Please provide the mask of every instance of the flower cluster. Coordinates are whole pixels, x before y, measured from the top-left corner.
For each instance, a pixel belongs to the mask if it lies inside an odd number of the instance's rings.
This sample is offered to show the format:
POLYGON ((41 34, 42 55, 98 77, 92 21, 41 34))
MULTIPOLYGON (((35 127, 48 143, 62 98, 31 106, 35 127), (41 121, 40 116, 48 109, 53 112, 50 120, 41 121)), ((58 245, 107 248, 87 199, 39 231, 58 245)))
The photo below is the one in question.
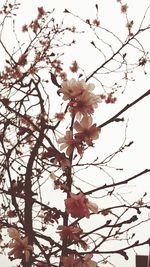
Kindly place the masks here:
POLYGON ((90 212, 90 210, 95 213, 98 213, 98 206, 94 203, 90 202, 83 193, 80 192, 79 194, 70 193, 70 198, 66 199, 65 202, 66 212, 72 216, 74 218, 80 218, 85 217, 89 218, 90 212))
POLYGON ((44 7, 38 7, 38 14, 36 19, 31 22, 29 26, 27 25, 23 25, 22 30, 22 32, 27 32, 30 27, 35 34, 36 34, 41 27, 40 25, 41 23, 41 21, 40 21, 46 13, 43 8, 44 7))
POLYGON ((96 95, 93 93, 92 92, 95 86, 93 85, 95 84, 85 84, 87 83, 83 80, 77 81, 74 79, 69 80, 71 81, 66 81, 62 82, 61 88, 58 92, 63 94, 63 99, 65 100, 69 100, 69 104, 70 110, 71 113, 76 114, 78 113, 84 115, 91 114, 93 113, 95 108, 97 108, 99 102, 101 102, 100 96, 96 95))
POLYGON ((69 156, 73 153, 74 149, 76 148, 79 154, 82 156, 84 151, 85 144, 89 146, 93 146, 93 142, 91 141, 98 139, 100 131, 100 128, 95 126, 97 125, 96 124, 92 124, 92 117, 90 116, 84 116, 80 122, 76 121, 74 124, 74 129, 78 132, 73 135, 73 132, 71 131, 67 131, 65 136, 61 138, 59 138, 57 142, 60 144, 61 144, 60 149, 61 150, 67 148, 66 151, 66 155, 69 156))
MULTIPOLYGON (((58 92, 63 94, 63 99, 68 102, 68 109, 72 116, 75 120, 72 124, 72 129, 67 131, 65 135, 57 140, 58 144, 60 144, 60 150, 66 149, 66 153, 70 161, 70 156, 73 155, 74 149, 76 149, 79 155, 82 156, 86 147, 93 146, 93 140, 98 139, 100 131, 100 127, 97 127, 96 124, 93 124, 92 115, 99 102, 101 102, 101 96, 96 95, 93 93, 94 85, 92 84, 86 84, 85 80, 76 81, 74 78, 69 81, 62 82, 61 88, 58 92)), ((87 218, 90 216, 90 210, 94 213, 98 213, 98 206, 94 203, 90 202, 86 196, 81 192, 77 194, 70 192, 69 197, 65 201, 65 209, 67 214, 76 219, 87 218)), ((71 225, 69 226, 58 226, 58 233, 60 234, 60 238, 63 242, 65 241, 68 245, 72 243, 79 245, 86 251, 89 245, 82 239, 83 232, 81 228, 77 225, 71 225)), ((69 254, 69 255, 61 257, 61 262, 63 267, 96 267, 96 262, 91 260, 92 254, 87 255, 84 257, 80 257, 74 254, 69 254)))
POLYGON ((96 95, 92 92, 94 88, 94 84, 86 84, 85 80, 76 81, 74 78, 69 81, 62 82, 61 88, 58 92, 63 94, 63 99, 69 101, 68 105, 70 113, 75 117, 80 118, 80 121, 75 121, 73 128, 77 133, 73 134, 73 131, 66 131, 65 136, 58 139, 57 141, 60 145, 60 150, 66 149, 66 155, 69 157, 73 152, 75 148, 81 157, 82 156, 86 146, 94 146, 92 141, 98 139, 100 131, 100 128, 95 125, 97 124, 92 124, 92 119, 91 115, 97 107, 99 102, 101 102, 101 95, 96 95))

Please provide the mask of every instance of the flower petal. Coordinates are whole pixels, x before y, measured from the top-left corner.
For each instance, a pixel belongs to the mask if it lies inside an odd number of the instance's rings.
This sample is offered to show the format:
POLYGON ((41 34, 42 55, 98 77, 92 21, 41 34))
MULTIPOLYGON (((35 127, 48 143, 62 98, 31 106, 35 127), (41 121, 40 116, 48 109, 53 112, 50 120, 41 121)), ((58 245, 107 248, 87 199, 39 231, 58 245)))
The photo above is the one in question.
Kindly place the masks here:
POLYGON ((8 229, 9 237, 14 238, 21 236, 20 235, 20 234, 16 228, 11 227, 8 229))
POLYGON ((98 208, 97 204, 96 204, 92 202, 88 201, 87 205, 90 210, 94 213, 96 213, 94 214, 98 213, 98 208))

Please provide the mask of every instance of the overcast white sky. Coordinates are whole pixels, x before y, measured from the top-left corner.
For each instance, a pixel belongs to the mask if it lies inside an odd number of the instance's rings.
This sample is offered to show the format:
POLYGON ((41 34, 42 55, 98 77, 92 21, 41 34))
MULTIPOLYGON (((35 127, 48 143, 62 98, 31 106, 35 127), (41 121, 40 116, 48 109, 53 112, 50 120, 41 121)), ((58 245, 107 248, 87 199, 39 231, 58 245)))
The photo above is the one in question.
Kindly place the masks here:
MULTIPOLYGON (((120 37, 124 36, 126 30, 124 26, 125 20, 119 12, 120 5, 114 0, 69 0, 21 0, 20 10, 17 17, 17 23, 18 27, 29 22, 35 15, 36 7, 43 6, 45 10, 52 10, 54 6, 57 9, 56 14, 58 19, 62 11, 66 8, 76 14, 84 18, 95 18, 95 10, 94 5, 99 3, 100 13, 100 22, 110 30, 114 31, 120 37)), ((124 167, 125 171, 122 176, 125 178, 142 170, 149 167, 149 163, 150 153, 149 154, 150 143, 149 139, 150 133, 149 119, 150 105, 150 97, 148 97, 131 110, 125 114, 125 120, 129 118, 127 136, 127 140, 131 141, 132 139, 135 143, 128 153, 125 152, 123 156, 113 161, 113 164, 119 164, 124 167)), ((143 76, 142 71, 136 74, 136 83, 130 83, 125 94, 121 96, 118 105, 108 108, 107 113, 104 106, 97 114, 97 123, 99 124, 103 122, 126 104, 131 102, 134 99, 149 89, 150 85, 150 75, 143 76)), ((97 144, 98 151, 103 151, 103 156, 110 152, 112 152, 122 143, 124 134, 124 126, 120 128, 118 127, 111 127, 111 125, 103 130, 101 134, 101 142, 97 144)), ((123 2, 128 4, 129 8, 128 14, 130 19, 135 21, 135 29, 141 20, 146 9, 150 3, 150 0, 128 0, 123 2)), ((90 73, 93 64, 93 68, 98 65, 98 59, 94 52, 87 56, 85 44, 81 42, 79 50, 74 49, 73 51, 74 59, 80 60, 81 64, 86 67, 87 73, 90 73)), ((148 175, 136 181, 136 188, 134 181, 132 184, 132 189, 128 188, 126 192, 125 188, 121 189, 124 194, 128 194, 129 199, 138 199, 145 191, 149 191, 150 182, 149 181, 149 175, 148 175), (132 195, 128 192, 133 190, 132 195)), ((131 257, 131 260, 127 262, 122 261, 121 257, 117 256, 113 256, 116 267, 134 267, 134 257, 131 257)), ((149 233, 150 224, 148 224, 139 231, 139 236, 140 240, 148 237, 149 233)), ((0 256, 0 263, 7 267, 13 267, 12 263, 8 263, 7 257, 0 256)), ((144 35, 144 44, 147 49, 149 49, 150 32, 146 35, 144 35)), ((136 250, 143 254, 148 253, 148 248, 136 250)), ((9 35, 9 42, 6 44, 12 48, 11 38, 9 35)), ((9 28, 6 34, 4 33, 5 37, 5 41, 7 41, 9 28)), ((70 15, 70 20, 68 19, 69 23, 73 22, 73 19, 70 15)), ((86 36, 85 39, 90 40, 91 36, 86 36)), ((69 54, 66 59, 69 65, 69 54)), ((149 11, 147 22, 150 17, 150 13, 149 11)))

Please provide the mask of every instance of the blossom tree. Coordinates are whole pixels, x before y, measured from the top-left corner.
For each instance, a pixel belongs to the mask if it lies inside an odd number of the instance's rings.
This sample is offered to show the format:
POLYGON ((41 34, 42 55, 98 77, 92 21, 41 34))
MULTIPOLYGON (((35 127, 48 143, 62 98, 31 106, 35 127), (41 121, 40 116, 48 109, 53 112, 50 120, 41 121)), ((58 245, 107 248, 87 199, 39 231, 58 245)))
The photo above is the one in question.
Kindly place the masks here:
POLYGON ((1 254, 7 255, 13 266, 34 267, 81 267, 114 266, 111 256, 115 254, 128 261, 128 251, 150 243, 149 237, 143 241, 139 240, 137 234, 139 225, 145 227, 149 206, 147 198, 147 193, 136 199, 125 198, 117 189, 123 185, 128 189, 130 183, 136 182, 139 178, 143 179, 150 172, 148 168, 135 172, 133 167, 134 163, 129 167, 132 174, 126 177, 126 170, 121 166, 115 165, 115 160, 130 151, 134 143, 132 139, 128 141, 127 134, 128 127, 126 113, 141 102, 149 97, 150 89, 142 92, 135 91, 130 102, 126 102, 126 94, 139 73, 144 76, 148 73, 149 55, 146 44, 142 35, 149 33, 150 28, 148 18, 149 6, 138 23, 128 16, 129 5, 119 0, 109 3, 123 21, 123 34, 119 36, 104 25, 100 7, 97 2, 92 6, 95 17, 83 18, 64 7, 61 19, 57 17, 57 12, 53 9, 47 11, 42 5, 38 7, 32 21, 26 23, 19 28, 17 27, 20 3, 5 1, 1 1, 0 15, 1 19, 0 37, 1 53, 4 57, 0 75, 0 145, 0 165, 1 169, 0 180, 1 202, 0 218, 1 238, 0 246, 1 254), (80 41, 84 43, 89 54, 93 55, 94 63, 89 69, 77 58, 70 56, 68 61, 68 55, 74 55, 74 51, 80 48, 80 41), (106 155, 101 149, 103 138, 103 130, 109 126, 109 139, 117 145, 106 155), (112 135, 114 127, 124 139, 121 145, 117 143, 119 136, 112 135), (121 106, 119 100, 125 98, 125 106, 121 106), (108 114, 103 120, 103 113, 108 114))

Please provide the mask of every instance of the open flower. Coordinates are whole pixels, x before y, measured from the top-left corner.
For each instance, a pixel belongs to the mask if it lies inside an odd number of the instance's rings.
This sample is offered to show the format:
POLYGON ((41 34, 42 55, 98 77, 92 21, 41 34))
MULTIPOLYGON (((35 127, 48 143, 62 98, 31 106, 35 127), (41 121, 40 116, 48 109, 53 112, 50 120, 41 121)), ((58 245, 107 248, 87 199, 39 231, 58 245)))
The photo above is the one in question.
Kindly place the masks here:
POLYGON ((69 156, 73 153, 74 148, 77 148, 78 153, 81 155, 83 154, 83 149, 80 139, 76 138, 73 137, 73 135, 72 131, 67 131, 65 136, 61 138, 60 138, 56 141, 60 144, 62 143, 61 147, 60 145, 60 150, 62 150, 66 148, 67 148, 66 151, 66 155, 69 156))
POLYGON ((60 235, 61 240, 63 240, 65 239, 69 242, 75 241, 79 241, 80 239, 80 235, 83 234, 83 230, 79 227, 75 226, 77 227, 73 226, 58 226, 58 228, 56 228, 60 231, 58 232, 60 235))
POLYGON ((71 193, 70 194, 70 198, 69 198, 65 200, 66 212, 72 216, 74 218, 78 218, 85 217, 89 218, 90 213, 89 210, 91 210, 95 213, 99 212, 98 211, 98 209, 97 205, 91 202, 89 202, 85 195, 82 193, 77 194, 71 193))
POLYGON ((91 114, 95 111, 93 110, 98 107, 98 103, 101 102, 101 99, 99 95, 96 95, 89 91, 84 91, 83 93, 76 97, 76 99, 70 101, 69 105, 70 107, 70 112, 74 114, 78 114, 77 113, 84 115, 91 114))
POLYGON ((75 98, 81 95, 85 91, 92 91, 94 88, 95 87, 94 84, 86 84, 84 80, 77 81, 74 79, 69 80, 71 81, 66 81, 62 82, 61 89, 58 91, 61 93, 63 93, 63 99, 66 100, 75 98))
POLYGON ((82 140, 86 142, 88 146, 92 145, 92 141, 98 139, 100 131, 100 128, 95 126, 97 125, 95 124, 92 125, 92 117, 90 116, 84 116, 81 121, 80 124, 77 120, 74 124, 74 128, 78 133, 76 135, 77 138, 82 140))
POLYGON ((8 254, 9 256, 14 255, 15 258, 22 258, 23 256, 25 257, 25 261, 28 262, 29 260, 30 254, 33 249, 33 247, 32 246, 28 244, 28 237, 26 237, 22 239, 20 236, 20 234, 17 229, 13 228, 10 228, 8 229, 9 235, 12 239, 12 240, 9 244, 9 248, 13 248, 12 249, 8 254))
POLYGON ((63 93, 63 99, 66 100, 70 100, 69 104, 70 108, 70 112, 74 114, 80 113, 80 114, 84 115, 93 113, 95 108, 97 108, 99 102, 101 102, 101 99, 99 95, 96 95, 92 93, 93 90, 95 86, 93 85, 95 84, 85 84, 87 83, 83 80, 77 81, 74 79, 69 80, 71 81, 66 81, 62 82, 61 89, 59 89, 59 93, 63 93))

